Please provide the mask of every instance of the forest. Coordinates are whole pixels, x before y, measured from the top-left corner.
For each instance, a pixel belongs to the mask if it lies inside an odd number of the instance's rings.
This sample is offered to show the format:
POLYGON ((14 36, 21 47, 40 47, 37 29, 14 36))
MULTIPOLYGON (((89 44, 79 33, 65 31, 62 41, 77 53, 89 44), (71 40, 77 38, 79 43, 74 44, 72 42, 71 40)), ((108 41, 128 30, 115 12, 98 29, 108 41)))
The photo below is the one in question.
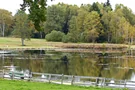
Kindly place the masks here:
POLYGON ((116 4, 114 9, 112 9, 111 3, 107 0, 107 2, 101 3, 95 2, 92 4, 82 4, 81 6, 64 4, 65 3, 58 3, 57 5, 47 6, 46 11, 46 12, 41 13, 45 16, 45 21, 38 21, 38 19, 42 18, 44 17, 34 17, 34 13, 33 16, 29 17, 29 14, 26 13, 22 10, 18 10, 16 14, 14 15, 9 11, 2 9, 0 9, 0 37, 21 37, 22 41, 27 38, 27 39, 34 38, 40 38, 48 40, 46 41, 62 42, 66 43, 71 42, 76 43, 80 42, 81 43, 109 43, 130 44, 134 44, 135 42, 135 15, 133 11, 129 8, 128 7, 123 5, 124 4, 116 4), (35 25, 39 22, 39 26, 35 27, 35 25), (40 26, 40 30, 36 29, 40 26), (33 20, 37 21, 35 22, 31 21, 33 20))

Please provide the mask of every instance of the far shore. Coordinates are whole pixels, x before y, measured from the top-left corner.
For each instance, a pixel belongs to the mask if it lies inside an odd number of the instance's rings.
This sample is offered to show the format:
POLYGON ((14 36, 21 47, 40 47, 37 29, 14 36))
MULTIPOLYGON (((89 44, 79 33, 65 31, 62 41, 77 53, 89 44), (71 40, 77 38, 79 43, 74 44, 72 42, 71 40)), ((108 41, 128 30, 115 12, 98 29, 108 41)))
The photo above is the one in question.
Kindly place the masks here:
POLYGON ((0 38, 0 50, 60 50, 58 51, 67 50, 82 50, 84 51, 90 49, 88 50, 102 51, 102 50, 110 52, 113 51, 121 51, 123 52, 130 49, 135 49, 135 45, 131 45, 119 44, 101 43, 70 43, 54 42, 48 42, 44 39, 37 39, 25 40, 25 46, 21 46, 21 42, 20 38, 2 38, 4 37, 0 38))

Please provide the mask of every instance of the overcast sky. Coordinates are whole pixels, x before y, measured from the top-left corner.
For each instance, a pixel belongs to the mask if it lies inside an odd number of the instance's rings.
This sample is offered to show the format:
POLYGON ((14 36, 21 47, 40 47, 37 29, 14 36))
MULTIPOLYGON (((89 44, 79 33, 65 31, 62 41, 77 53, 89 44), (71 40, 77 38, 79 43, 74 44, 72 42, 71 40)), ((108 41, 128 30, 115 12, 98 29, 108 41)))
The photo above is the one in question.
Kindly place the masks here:
MULTIPOLYGON (((13 16, 20 7, 20 4, 24 1, 22 0, 0 0, 0 7, 1 9, 5 9, 12 12, 13 14, 13 16)), ((49 5, 56 4, 59 2, 63 2, 67 4, 71 4, 75 5, 73 4, 80 5, 83 3, 84 4, 92 4, 93 2, 97 2, 97 1, 101 3, 102 1, 103 3, 107 1, 108 0, 56 0, 52 2, 49 0, 48 0, 49 2, 48 3, 49 5)), ((135 0, 110 0, 110 2, 113 8, 115 7, 115 4, 121 4, 119 3, 123 4, 128 7, 132 9, 133 12, 135 12, 135 7, 134 2, 135 0)))

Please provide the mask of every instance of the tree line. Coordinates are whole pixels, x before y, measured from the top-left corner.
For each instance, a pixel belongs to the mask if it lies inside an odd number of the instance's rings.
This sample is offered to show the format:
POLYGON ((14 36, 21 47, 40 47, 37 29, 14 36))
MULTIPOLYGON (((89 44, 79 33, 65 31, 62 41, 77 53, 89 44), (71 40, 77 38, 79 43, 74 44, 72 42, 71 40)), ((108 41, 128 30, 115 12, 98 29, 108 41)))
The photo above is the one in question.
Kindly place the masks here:
MULTIPOLYGON (((32 38, 30 37, 37 38, 44 38, 49 41, 71 42, 76 42, 74 43, 80 42, 95 43, 93 42, 100 43, 119 43, 130 44, 134 44, 135 40, 135 15, 131 9, 127 7, 122 4, 117 4, 116 3, 114 11, 112 8, 111 3, 107 0, 107 2, 103 3, 94 2, 93 4, 82 4, 80 7, 76 5, 70 5, 62 3, 60 3, 56 5, 52 5, 45 8, 43 7, 47 4, 45 3, 43 4, 42 0, 38 3, 32 2, 34 4, 25 4, 27 3, 20 5, 23 7, 13 16, 9 11, 1 9, 0 10, 0 36, 6 37, 8 36, 21 37, 22 41, 26 38, 32 38), (28 6, 32 8, 29 9, 30 14, 25 14, 25 9, 26 5, 34 5, 32 6, 28 6)), ((39 0, 34 0, 37 1, 39 0)))

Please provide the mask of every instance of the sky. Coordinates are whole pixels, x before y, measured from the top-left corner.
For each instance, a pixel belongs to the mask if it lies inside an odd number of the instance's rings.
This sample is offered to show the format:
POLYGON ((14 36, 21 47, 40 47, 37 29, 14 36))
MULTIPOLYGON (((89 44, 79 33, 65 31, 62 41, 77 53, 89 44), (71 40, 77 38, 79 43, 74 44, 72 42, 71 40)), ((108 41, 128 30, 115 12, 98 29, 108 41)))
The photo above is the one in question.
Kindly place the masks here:
MULTIPOLYGON (((14 15, 20 7, 20 4, 24 3, 23 2, 23 0, 0 0, 0 7, 1 9, 5 9, 13 13, 11 14, 14 15)), ((63 2, 67 4, 71 4, 74 5, 75 4, 79 6, 83 3, 84 4, 92 4, 94 2, 99 2, 99 3, 103 2, 103 3, 107 1, 108 0, 54 0, 52 3, 51 0, 48 0, 48 4, 47 2, 48 5, 57 4, 59 2, 63 2)), ((113 8, 115 7, 115 4, 123 4, 128 7, 132 9, 133 12, 135 12, 134 0, 110 0, 110 2, 113 8)))

